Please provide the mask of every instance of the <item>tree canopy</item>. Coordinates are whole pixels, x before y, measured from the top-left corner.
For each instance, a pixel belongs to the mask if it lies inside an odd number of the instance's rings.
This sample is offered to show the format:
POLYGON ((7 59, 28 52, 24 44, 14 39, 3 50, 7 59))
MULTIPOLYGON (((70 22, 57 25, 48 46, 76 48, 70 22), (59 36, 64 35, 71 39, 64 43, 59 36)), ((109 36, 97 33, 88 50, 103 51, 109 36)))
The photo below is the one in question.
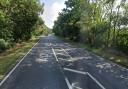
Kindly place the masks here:
POLYGON ((126 3, 126 0, 121 0, 121 2, 117 4, 119 5, 114 4, 118 1, 114 0, 69 0, 65 2, 66 8, 63 9, 58 18, 56 22, 55 20, 55 24, 53 30, 55 34, 69 39, 75 41, 85 42, 87 44, 94 47, 115 47, 125 52, 127 52, 128 48, 128 7, 128 3, 126 3))
MULTIPOLYGON (((39 26, 44 25, 44 23, 42 19, 41 20, 40 16, 43 12, 43 8, 44 4, 41 4, 39 0, 0 0, 0 40, 3 40, 0 42, 6 42, 10 44, 11 43, 16 42, 20 42, 25 41, 30 39, 33 34, 33 32, 35 32, 39 26)), ((0 49, 1 51, 1 47, 0 49)), ((42 28, 43 30, 43 27, 42 28)))

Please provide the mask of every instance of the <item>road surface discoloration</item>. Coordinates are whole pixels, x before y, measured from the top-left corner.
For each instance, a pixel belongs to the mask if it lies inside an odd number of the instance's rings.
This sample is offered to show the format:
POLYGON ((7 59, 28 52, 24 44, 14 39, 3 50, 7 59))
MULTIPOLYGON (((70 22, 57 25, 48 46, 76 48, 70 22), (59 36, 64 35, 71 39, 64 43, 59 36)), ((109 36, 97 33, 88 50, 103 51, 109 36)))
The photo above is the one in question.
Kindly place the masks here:
POLYGON ((27 55, 24 59, 14 71, 5 81, 0 88, 1 89, 105 89, 128 89, 128 69, 121 67, 116 64, 106 60, 81 48, 78 48, 71 45, 52 35, 51 36, 45 37, 40 38, 40 40, 32 49, 27 55), (82 74, 76 73, 74 73, 79 71, 81 73, 90 73, 85 75, 80 75, 82 74), (75 70, 77 71, 73 72, 65 70, 66 68, 69 69, 75 70), (89 76, 89 74, 93 77, 95 79, 93 79, 89 76), (99 85, 100 85, 102 86, 100 88, 99 85))
POLYGON ((9 77, 0 88, 1 89, 68 89, 67 85, 64 79, 64 77, 60 70, 56 61, 54 57, 54 55, 48 41, 49 37, 44 37, 46 38, 41 38, 41 39, 38 43, 30 52, 24 59, 11 75, 9 77))

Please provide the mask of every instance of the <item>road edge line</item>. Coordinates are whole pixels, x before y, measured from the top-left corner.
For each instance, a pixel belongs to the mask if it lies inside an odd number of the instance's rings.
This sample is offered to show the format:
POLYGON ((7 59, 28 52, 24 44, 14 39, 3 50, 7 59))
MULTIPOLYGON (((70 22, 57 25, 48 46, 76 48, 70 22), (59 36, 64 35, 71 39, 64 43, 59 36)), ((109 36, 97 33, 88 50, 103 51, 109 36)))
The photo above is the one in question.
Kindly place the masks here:
POLYGON ((20 64, 24 59, 30 52, 32 49, 33 48, 36 46, 40 40, 40 37, 38 41, 38 42, 37 42, 33 45, 31 49, 29 49, 29 51, 22 57, 24 58, 21 58, 19 62, 15 65, 9 73, 4 77, 0 83, 0 88, 4 83, 15 70, 20 64))

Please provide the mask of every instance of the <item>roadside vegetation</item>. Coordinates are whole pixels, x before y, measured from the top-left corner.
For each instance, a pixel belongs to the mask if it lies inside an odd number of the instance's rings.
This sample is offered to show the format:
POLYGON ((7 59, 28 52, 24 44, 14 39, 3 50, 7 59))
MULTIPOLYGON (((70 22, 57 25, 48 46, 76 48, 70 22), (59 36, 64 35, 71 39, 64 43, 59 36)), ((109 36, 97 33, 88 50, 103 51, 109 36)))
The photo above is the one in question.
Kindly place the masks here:
POLYGON ((18 59, 22 58, 25 53, 36 43, 39 38, 40 35, 48 35, 48 34, 50 31, 48 27, 44 24, 44 22, 40 16, 43 14, 44 8, 43 10, 44 4, 41 4, 39 0, 0 0, 0 80, 7 72, 8 71, 13 67, 11 66, 14 66, 18 59))
POLYGON ((38 1, 40 0, 0 0, 0 52, 2 52, 9 48, 10 48, 16 44, 14 43, 19 43, 24 41, 28 41, 33 36, 35 36, 43 34, 47 29, 45 25, 44 26, 44 22, 40 16, 43 12, 43 6, 45 6, 38 1))
POLYGON ((68 39, 62 38, 63 40, 68 42, 74 46, 77 47, 84 48, 84 49, 89 51, 90 52, 100 56, 101 57, 102 57, 109 60, 114 62, 127 68, 128 68, 128 56, 127 55, 123 53, 118 51, 119 50, 113 49, 106 49, 100 48, 92 47, 88 44, 80 43, 73 41, 72 41, 68 39))
POLYGON ((67 0, 65 3, 66 6, 59 15, 59 16, 53 28, 53 33, 54 31, 55 35, 68 39, 75 42, 84 44, 85 47, 94 52, 100 55, 107 55, 103 57, 105 57, 109 58, 113 61, 125 66, 128 66, 128 60, 127 56, 128 52, 128 4, 127 0, 121 0, 121 2, 120 2, 117 0, 67 0), (120 57, 118 56, 119 54, 120 56, 120 57), (113 56, 115 57, 110 57, 113 56))
POLYGON ((7 74, 10 70, 11 69, 12 69, 19 60, 26 54, 29 50, 39 39, 39 37, 35 38, 32 38, 31 40, 24 42, 20 43, 16 43, 15 45, 16 46, 9 49, 5 51, 7 52, 4 52, 0 53, 0 81, 4 76, 5 74, 6 76, 6 72, 7 74))

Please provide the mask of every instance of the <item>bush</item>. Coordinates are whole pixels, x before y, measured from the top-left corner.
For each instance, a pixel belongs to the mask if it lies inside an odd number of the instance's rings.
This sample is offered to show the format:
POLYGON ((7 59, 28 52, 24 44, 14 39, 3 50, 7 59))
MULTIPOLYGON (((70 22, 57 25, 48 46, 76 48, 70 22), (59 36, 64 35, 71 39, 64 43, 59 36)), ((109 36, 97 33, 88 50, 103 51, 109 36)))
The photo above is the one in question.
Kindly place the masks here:
POLYGON ((119 33, 121 34, 118 35, 118 40, 117 47, 122 51, 128 54, 128 32, 127 31, 123 31, 119 33))
POLYGON ((6 43, 4 39, 0 39, 0 52, 5 51, 7 48, 8 44, 7 41, 6 43))

